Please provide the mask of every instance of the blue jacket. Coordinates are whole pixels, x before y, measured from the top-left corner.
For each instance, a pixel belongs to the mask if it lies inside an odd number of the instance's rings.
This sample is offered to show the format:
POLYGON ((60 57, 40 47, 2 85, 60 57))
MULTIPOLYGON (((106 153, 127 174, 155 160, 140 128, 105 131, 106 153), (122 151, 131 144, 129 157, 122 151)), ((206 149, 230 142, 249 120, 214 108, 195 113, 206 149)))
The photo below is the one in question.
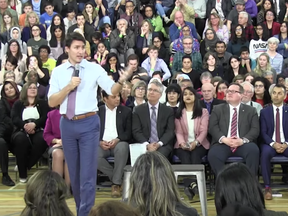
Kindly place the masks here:
MULTIPOLYGON (((178 38, 179 38, 180 34, 180 31, 177 26, 174 23, 170 26, 169 31, 170 40, 173 41, 178 38)), ((198 39, 198 35, 194 24, 189 22, 185 22, 185 25, 187 25, 191 28, 192 34, 195 39, 198 39)))

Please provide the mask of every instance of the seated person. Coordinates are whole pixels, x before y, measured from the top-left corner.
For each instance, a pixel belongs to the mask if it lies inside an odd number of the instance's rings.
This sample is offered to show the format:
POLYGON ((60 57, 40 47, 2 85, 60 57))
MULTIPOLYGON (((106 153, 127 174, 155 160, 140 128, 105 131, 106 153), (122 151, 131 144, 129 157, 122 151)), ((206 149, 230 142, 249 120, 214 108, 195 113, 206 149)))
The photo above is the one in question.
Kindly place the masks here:
MULTIPOLYGON (((140 28, 141 30, 141 25, 143 21, 143 16, 139 13, 137 11, 135 4, 132 0, 127 0, 125 3, 126 12, 122 14, 120 16, 120 20, 123 19, 127 21, 127 27, 134 33, 135 37, 141 33, 140 28)), ((117 23, 115 24, 118 26, 117 23)))
POLYGON ((37 171, 29 180, 26 186, 26 191, 24 197, 25 202, 26 206, 20 215, 30 215, 34 214, 39 215, 46 215, 44 214, 52 215, 56 212, 61 215, 69 216, 73 216, 73 214, 70 210, 66 202, 66 190, 67 186, 65 184, 64 180, 56 173, 52 171, 48 170, 41 171, 37 171), (40 193, 43 198, 38 199, 40 193))
POLYGON ((131 54, 127 59, 127 66, 130 67, 133 72, 133 73, 131 77, 132 80, 133 76, 138 75, 144 79, 148 81, 149 77, 148 76, 147 70, 140 66, 139 65, 139 57, 135 54, 131 54))
MULTIPOLYGON (((2 85, 0 85, 0 92, 1 92, 6 81, 13 82, 15 82, 15 74, 12 72, 6 72, 4 75, 4 84, 2 85)), ((16 86, 19 92, 21 92, 22 88, 22 87, 21 85, 17 85, 17 84, 16 82, 16 86)), ((0 98, 2 97, 0 94, 0 98)))
POLYGON ((41 14, 40 19, 40 23, 46 28, 44 29, 48 29, 50 27, 52 20, 53 16, 58 13, 54 12, 54 7, 52 3, 48 1, 44 3, 45 5, 44 4, 45 13, 41 14))
POLYGON ((182 59, 184 55, 188 55, 191 56, 192 62, 192 68, 197 71, 201 71, 199 70, 202 69, 202 58, 200 52, 193 52, 192 48, 193 46, 193 38, 189 36, 183 38, 183 52, 179 51, 175 54, 173 58, 172 69, 171 69, 173 74, 174 74, 182 69, 182 59))
POLYGON ((226 97, 227 104, 221 104, 213 108, 209 122, 209 134, 212 136, 211 147, 208 154, 208 160, 213 171, 217 175, 222 170, 225 165, 225 161, 231 156, 242 157, 249 168, 256 178, 258 172, 259 160, 259 151, 258 147, 254 142, 258 137, 260 132, 258 115, 255 108, 241 103, 243 88, 240 84, 232 83, 227 90, 226 97))
POLYGON ((37 78, 37 82, 41 85, 46 86, 49 84, 49 80, 50 78, 48 69, 42 67, 42 63, 38 56, 36 55, 32 55, 27 58, 26 66, 27 64, 28 71, 24 72, 23 75, 23 81, 25 84, 28 80, 28 76, 31 72, 35 72, 36 77, 34 78, 37 78))
POLYGON ((241 84, 244 90, 243 96, 242 99, 242 103, 253 107, 256 108, 258 116, 260 116, 260 112, 262 109, 262 105, 254 101, 252 101, 252 98, 254 94, 254 87, 250 82, 246 81, 241 84))
MULTIPOLYGON (((176 154, 179 158, 181 160, 181 164, 202 164, 202 158, 206 155, 209 148, 210 144, 207 139, 209 116, 208 110, 201 107, 200 100, 197 96, 197 92, 192 87, 188 87, 184 89, 182 96, 181 94, 179 107, 176 112, 175 119, 175 130, 177 141, 174 146, 176 154)), ((184 193, 188 196, 189 200, 192 200, 195 194, 193 183, 192 179, 184 179, 183 181, 185 186, 184 193)))
POLYGON ((126 101, 125 105, 133 110, 136 106, 146 103, 146 89, 147 87, 146 82, 143 81, 143 80, 139 80, 134 84, 132 86, 131 94, 126 101))
POLYGON ((52 71, 56 66, 56 60, 52 59, 54 58, 49 58, 50 52, 51 54, 51 50, 49 46, 47 45, 43 45, 39 47, 38 53, 40 58, 42 62, 42 68, 44 68, 48 69, 49 73, 49 75, 50 75, 52 71))
POLYGON ((180 87, 177 83, 173 83, 169 85, 168 86, 165 91, 166 95, 166 106, 167 106, 171 107, 174 111, 175 114, 179 106, 179 104, 181 93, 182 92, 180 87))
POLYGON ((40 46, 44 45, 48 45, 48 41, 45 39, 41 38, 40 32, 41 34, 41 27, 40 29, 39 25, 35 25, 31 27, 32 34, 32 38, 30 38, 27 42, 28 57, 29 56, 34 55, 38 55, 38 50, 40 46))
POLYGON ((16 129, 12 136, 11 140, 16 158, 17 165, 19 172, 20 182, 23 183, 27 182, 27 170, 30 170, 38 161, 47 148, 47 144, 43 138, 43 130, 47 118, 47 114, 49 109, 47 102, 43 100, 37 99, 37 87, 35 83, 28 83, 23 86, 22 92, 21 90, 20 100, 16 101, 13 106, 11 111, 11 115, 12 121, 16 129))
POLYGON ((170 70, 169 70, 167 65, 166 64, 163 59, 159 59, 158 57, 158 53, 159 49, 155 46, 154 45, 150 46, 147 52, 149 57, 145 59, 141 65, 144 69, 148 71, 149 76, 152 77, 152 75, 154 72, 155 71, 160 71, 164 73, 163 77, 163 81, 164 81, 168 80, 171 76, 170 70))
POLYGON ((166 212, 167 215, 173 215, 197 216, 198 214, 196 210, 183 202, 183 200, 180 195, 178 187, 172 167, 168 160, 162 155, 158 152, 148 152, 138 157, 132 169, 130 181, 130 191, 128 199, 128 204, 134 207, 135 206, 141 215, 164 215, 160 212, 166 212), (154 201, 153 201, 147 197, 160 197, 157 200, 157 205, 153 205, 154 201), (147 208, 147 206, 152 206, 154 207, 147 208))
POLYGON ((111 195, 113 198, 117 198, 121 196, 120 188, 122 184, 122 180, 124 172, 124 167, 126 166, 129 154, 129 143, 131 139, 132 135, 132 113, 130 109, 124 106, 120 105, 120 95, 109 95, 104 91, 102 91, 102 94, 105 105, 99 107, 99 115, 101 124, 100 137, 100 145, 98 149, 98 169, 106 175, 107 175, 112 183, 112 190, 111 195), (110 165, 107 159, 110 155, 114 157, 114 167, 110 165))
POLYGON ((8 164, 9 160, 8 155, 8 150, 13 151, 12 146, 10 143, 11 136, 13 132, 14 127, 10 116, 11 109, 13 105, 19 98, 20 93, 15 82, 9 81, 5 81, 3 85, 3 87, 1 91, 0 110, 1 110, 0 115, 0 123, 1 121, 0 128, 0 165, 2 172, 3 175, 2 180, 2 184, 8 186, 14 186, 15 184, 10 177, 8 173, 8 164))
POLYGON ((84 35, 84 36, 88 42, 91 42, 91 35, 94 31, 93 27, 92 27, 87 23, 85 22, 85 18, 83 14, 81 13, 80 13, 76 15, 76 24, 73 25, 68 28, 68 32, 66 33, 71 33, 75 31, 75 29, 76 29, 80 28, 82 31, 84 35))
POLYGON ((202 96, 203 96, 203 100, 200 101, 200 103, 202 107, 207 109, 210 115, 212 111, 214 106, 220 104, 225 103, 225 101, 214 98, 215 91, 214 88, 213 84, 209 83, 204 83, 201 88, 202 96))
POLYGON ((56 172, 61 176, 65 178, 65 181, 69 189, 70 187, 70 181, 67 163, 65 163, 64 153, 63 150, 61 137, 60 128, 60 120, 61 116, 59 112, 59 108, 56 108, 48 113, 47 118, 43 134, 43 137, 49 147, 50 147, 48 153, 51 158, 52 156, 52 171, 56 172))
POLYGON ((276 84, 270 91, 272 101, 272 105, 268 106, 261 110, 260 119, 261 135, 263 142, 260 147, 261 147, 261 167, 263 179, 265 187, 265 200, 272 200, 272 191, 270 186, 271 176, 271 162, 272 157, 282 155, 288 157, 288 131, 285 125, 288 125, 288 118, 287 114, 288 110, 288 105, 284 104, 284 100, 286 97, 286 91, 285 86, 280 84, 276 84))
POLYGON ((198 39, 198 35, 194 24, 190 22, 185 21, 184 18, 183 13, 181 11, 177 11, 176 13, 175 11, 175 18, 174 22, 169 28, 169 32, 170 40, 173 41, 178 38, 179 38, 181 29, 185 26, 188 25, 190 28, 192 32, 193 38, 198 39))
POLYGON ((174 122, 174 113, 172 108, 158 102, 163 92, 163 86, 158 80, 154 80, 148 84, 147 97, 148 102, 144 104, 138 106, 134 108, 133 116, 132 121, 132 131, 133 137, 136 143, 141 143, 147 146, 147 150, 150 152, 154 151, 158 151, 168 158, 173 149, 174 135, 174 131, 175 127, 174 122))
POLYGON ((13 57, 15 56, 11 56, 7 58, 5 64, 0 73, 0 76, 3 76, 5 82, 5 77, 7 77, 7 73, 11 73, 10 72, 14 74, 15 81, 17 84, 21 84, 22 83, 22 79, 23 73, 19 71, 18 62, 17 58, 13 57))
POLYGON ((121 216, 125 215, 134 216, 140 216, 140 214, 135 210, 131 207, 129 206, 125 203, 121 201, 117 201, 112 200, 108 201, 107 201, 99 205, 93 207, 90 212, 88 216, 108 216, 106 215, 113 216, 121 216))
POLYGON ((110 52, 113 53, 117 54, 119 57, 120 63, 125 63, 125 60, 132 54, 134 54, 135 41, 135 36, 134 32, 129 29, 128 26, 128 22, 124 19, 118 19, 116 23, 117 28, 112 31, 110 35, 110 45, 111 49, 110 52))

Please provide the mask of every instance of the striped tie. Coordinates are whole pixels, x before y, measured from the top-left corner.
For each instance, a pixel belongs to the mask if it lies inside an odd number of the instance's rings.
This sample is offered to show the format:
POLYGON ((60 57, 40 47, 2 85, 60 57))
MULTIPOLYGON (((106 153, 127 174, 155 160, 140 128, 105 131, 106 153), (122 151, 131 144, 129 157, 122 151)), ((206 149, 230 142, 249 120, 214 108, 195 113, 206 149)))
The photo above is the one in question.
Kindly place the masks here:
MULTIPOLYGON (((237 109, 235 108, 233 108, 234 112, 232 117, 231 128, 230 137, 236 137, 237 135, 237 109)), ((232 148, 231 146, 231 151, 234 152, 235 152, 236 148, 232 148)))
POLYGON ((150 143, 158 142, 159 141, 157 129, 157 123, 156 112, 156 108, 157 107, 153 106, 150 108, 152 109, 151 122, 151 126, 150 139, 150 143))

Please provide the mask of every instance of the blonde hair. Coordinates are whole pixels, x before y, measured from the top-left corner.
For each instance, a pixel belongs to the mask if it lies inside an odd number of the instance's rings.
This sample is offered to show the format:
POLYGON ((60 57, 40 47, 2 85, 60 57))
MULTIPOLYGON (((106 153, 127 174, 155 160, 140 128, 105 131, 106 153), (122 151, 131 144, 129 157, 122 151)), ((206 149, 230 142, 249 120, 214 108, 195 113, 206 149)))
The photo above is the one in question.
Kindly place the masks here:
POLYGON ((270 58, 268 54, 266 53, 262 53, 257 59, 256 69, 255 67, 254 72, 258 75, 262 77, 265 72, 267 71, 271 71, 272 69, 270 62, 270 58), (265 56, 267 60, 267 65, 265 71, 263 71, 260 67, 259 60, 261 56, 265 56))
POLYGON ((38 15, 37 16, 36 12, 32 11, 26 15, 25 22, 25 27, 30 27, 29 20, 29 19, 31 16, 35 16, 36 20, 35 24, 32 25, 39 25, 40 23, 38 15))
POLYGON ((150 216, 181 216, 182 214, 176 210, 176 203, 187 207, 187 204, 183 202, 179 193, 178 187, 171 164, 169 162, 162 154, 156 151, 157 152, 148 152, 138 157, 135 164, 132 169, 130 181, 128 204, 135 206, 141 215, 150 216))
POLYGON ((223 26, 223 22, 218 13, 213 12, 213 13, 210 14, 208 21, 208 27, 212 28, 211 19, 212 14, 214 17, 219 18, 219 25, 218 23, 219 28, 222 28, 223 26))
POLYGON ((143 23, 148 23, 149 27, 150 34, 151 32, 152 34, 154 30, 152 25, 149 21, 145 19, 145 20, 142 21, 141 26, 141 27, 145 24, 143 23))
POLYGON ((0 32, 3 33, 7 31, 8 29, 7 30, 5 22, 4 20, 4 16, 8 15, 11 19, 10 28, 10 29, 15 26, 18 26, 18 24, 13 17, 11 13, 7 10, 6 9, 2 15, 2 21, 0 25, 0 32))

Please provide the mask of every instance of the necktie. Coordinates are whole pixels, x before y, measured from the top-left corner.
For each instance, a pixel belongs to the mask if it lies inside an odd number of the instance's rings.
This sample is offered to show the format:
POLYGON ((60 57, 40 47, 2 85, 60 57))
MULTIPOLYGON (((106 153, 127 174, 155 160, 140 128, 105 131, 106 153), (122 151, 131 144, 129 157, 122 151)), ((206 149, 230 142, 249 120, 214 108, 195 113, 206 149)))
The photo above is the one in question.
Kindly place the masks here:
POLYGON ((206 103, 206 107, 210 115, 211 113, 211 102, 207 102, 209 103, 206 103))
POLYGON ((150 108, 152 109, 151 122, 151 128, 150 139, 150 143, 157 142, 159 141, 157 129, 157 125, 156 112, 156 108, 157 107, 153 106, 150 108))
POLYGON ((277 108, 276 111, 276 120, 275 124, 276 128, 275 132, 276 134, 275 133, 276 137, 276 141, 277 143, 281 143, 280 132, 280 119, 279 108, 277 108))
MULTIPOLYGON (((233 108, 234 112, 232 117, 231 128, 230 137, 238 136, 237 135, 237 109, 235 108, 233 108)), ((231 151, 234 152, 235 152, 236 148, 232 148, 231 146, 231 151)))
MULTIPOLYGON (((75 115, 76 96, 77 88, 75 89, 68 94, 67 110, 66 113, 67 118, 71 120, 75 115)), ((75 67, 72 75, 73 77, 75 74, 75 67)))

